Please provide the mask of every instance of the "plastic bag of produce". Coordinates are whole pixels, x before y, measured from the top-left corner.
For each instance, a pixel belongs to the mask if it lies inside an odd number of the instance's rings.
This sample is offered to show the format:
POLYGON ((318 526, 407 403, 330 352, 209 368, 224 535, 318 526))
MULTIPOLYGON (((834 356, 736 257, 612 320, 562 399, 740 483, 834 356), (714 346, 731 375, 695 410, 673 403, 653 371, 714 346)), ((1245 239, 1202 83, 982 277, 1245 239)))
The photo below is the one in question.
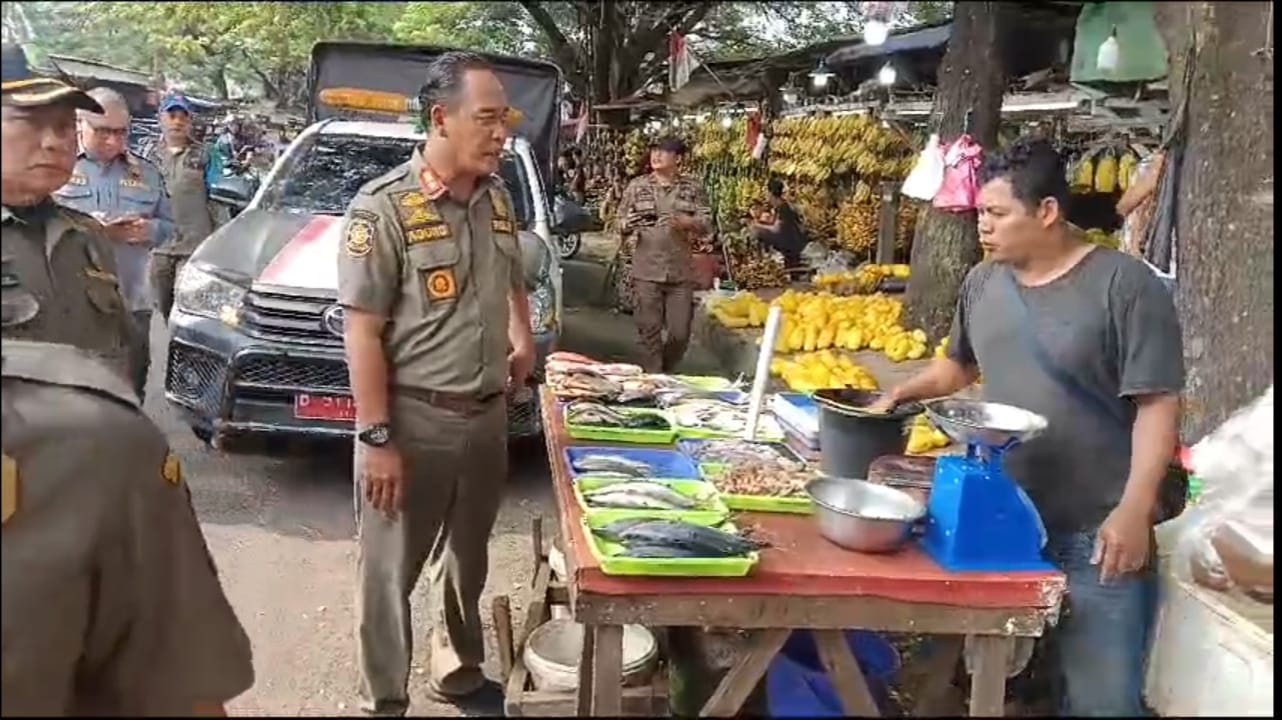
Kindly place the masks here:
POLYGON ((1173 522, 1178 524, 1174 572, 1218 591, 1236 587, 1259 600, 1271 602, 1273 590, 1273 389, 1271 385, 1262 396, 1235 414, 1191 449, 1191 471, 1202 481, 1204 490, 1197 506, 1173 522))
POLYGON ((910 173, 904 182, 901 190, 904 195, 920 200, 931 201, 939 191, 944 181, 944 150, 937 134, 932 134, 929 138, 910 173))

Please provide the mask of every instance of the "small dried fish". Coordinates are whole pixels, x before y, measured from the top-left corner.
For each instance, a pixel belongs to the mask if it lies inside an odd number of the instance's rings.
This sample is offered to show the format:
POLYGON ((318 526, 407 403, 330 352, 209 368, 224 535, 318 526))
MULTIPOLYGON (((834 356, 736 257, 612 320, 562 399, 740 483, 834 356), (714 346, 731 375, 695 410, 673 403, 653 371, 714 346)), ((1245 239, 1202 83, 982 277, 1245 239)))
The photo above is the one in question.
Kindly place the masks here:
POLYGON ((727 472, 711 477, 712 482, 723 493, 737 495, 788 497, 804 495, 806 484, 815 477, 812 473, 802 470, 787 470, 774 463, 753 462, 732 466, 727 472))

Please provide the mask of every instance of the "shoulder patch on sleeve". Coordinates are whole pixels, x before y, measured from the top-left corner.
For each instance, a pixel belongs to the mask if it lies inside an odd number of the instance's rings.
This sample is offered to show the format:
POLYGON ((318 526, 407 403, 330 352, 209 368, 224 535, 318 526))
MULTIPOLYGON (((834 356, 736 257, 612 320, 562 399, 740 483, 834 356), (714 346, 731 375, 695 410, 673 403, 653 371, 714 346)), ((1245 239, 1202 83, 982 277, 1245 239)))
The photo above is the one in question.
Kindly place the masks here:
POLYGON ((367 256, 372 250, 375 237, 377 216, 371 212, 357 209, 350 211, 344 238, 344 246, 348 257, 359 258, 367 256))
POLYGON ((181 464, 177 457, 171 452, 166 455, 162 468, 162 477, 169 485, 176 486, 180 484, 182 480, 182 475, 181 464))
POLYGON ((6 523, 16 513, 18 506, 19 481, 17 464, 16 460, 5 453, 2 457, 2 493, 0 493, 0 514, 2 514, 2 523, 6 523))

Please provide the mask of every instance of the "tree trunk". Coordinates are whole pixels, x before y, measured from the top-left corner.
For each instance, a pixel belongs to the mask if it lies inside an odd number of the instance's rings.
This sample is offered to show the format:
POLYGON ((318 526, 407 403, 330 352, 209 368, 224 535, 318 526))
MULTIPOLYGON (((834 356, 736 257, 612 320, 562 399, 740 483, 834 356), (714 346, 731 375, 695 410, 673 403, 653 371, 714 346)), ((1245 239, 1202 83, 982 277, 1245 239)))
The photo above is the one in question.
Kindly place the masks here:
MULTIPOLYGON (((995 149, 1002 101, 1006 85, 1006 69, 1002 60, 1006 9, 1001 2, 957 2, 955 6, 949 43, 939 71, 934 116, 942 142, 949 143, 963 133, 970 112, 970 135, 985 149, 995 149)), ((960 287, 968 270, 980 259, 975 212, 951 213, 930 209, 925 211, 916 228, 911 255, 911 278, 905 299, 904 326, 923 329, 933 340, 946 336, 953 317, 960 287)))
POLYGON ((1189 96, 1185 158, 1180 171, 1180 201, 1176 218, 1177 305, 1182 319, 1187 380, 1182 436, 1186 443, 1195 442, 1273 382, 1273 322, 1273 66, 1270 34, 1272 2, 1155 3, 1157 24, 1165 38, 1172 65, 1169 75, 1173 106, 1180 102, 1186 48, 1193 42, 1197 47, 1189 96))

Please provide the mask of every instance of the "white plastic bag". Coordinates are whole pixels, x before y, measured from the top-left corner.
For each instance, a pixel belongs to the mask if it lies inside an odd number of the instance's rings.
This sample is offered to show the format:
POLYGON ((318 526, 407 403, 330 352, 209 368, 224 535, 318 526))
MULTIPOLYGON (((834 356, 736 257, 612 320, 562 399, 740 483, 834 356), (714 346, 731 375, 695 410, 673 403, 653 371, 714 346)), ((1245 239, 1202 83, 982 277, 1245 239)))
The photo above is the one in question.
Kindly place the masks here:
POLYGON ((904 182, 901 190, 904 195, 919 200, 931 201, 942 186, 944 178, 944 149, 941 144, 938 134, 932 134, 929 138, 910 173, 904 182))

